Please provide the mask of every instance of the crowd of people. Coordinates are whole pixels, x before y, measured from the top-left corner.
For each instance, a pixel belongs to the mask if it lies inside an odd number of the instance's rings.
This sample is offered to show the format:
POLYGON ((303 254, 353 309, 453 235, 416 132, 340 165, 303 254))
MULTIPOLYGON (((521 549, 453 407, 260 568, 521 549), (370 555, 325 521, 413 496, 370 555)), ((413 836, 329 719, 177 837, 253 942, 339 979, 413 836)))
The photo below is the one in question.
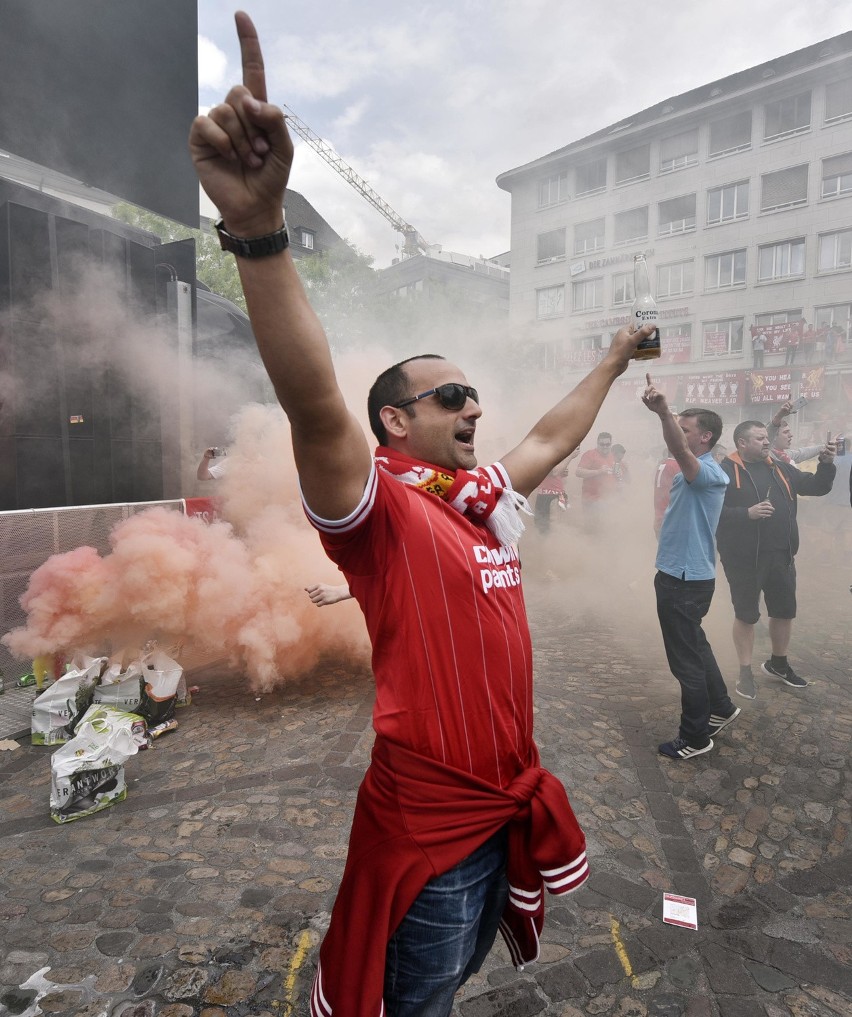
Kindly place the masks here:
MULTIPOLYGON (((483 412, 478 392, 457 365, 429 352, 392 365, 376 378, 366 400, 374 450, 338 386, 329 345, 293 265, 283 212, 294 149, 281 111, 268 103, 260 44, 250 18, 237 14, 244 82, 192 124, 189 147, 200 182, 222 217, 216 225, 223 248, 234 253, 260 354, 289 423, 305 513, 346 588, 307 587, 318 607, 353 597, 363 612, 373 651, 375 740, 371 762, 359 789, 343 876, 319 957, 310 1002, 311 1017, 449 1017, 457 990, 480 967, 500 930, 517 967, 538 958, 545 891, 571 893, 588 878, 585 840, 562 783, 542 766, 533 734, 533 657, 517 549, 530 496, 539 491, 535 527, 549 540, 551 506, 565 499, 565 472, 576 457, 584 524, 593 533, 606 525, 606 508, 632 480, 624 449, 601 431, 592 450, 578 453, 610 390, 655 326, 621 328, 598 364, 495 463, 482 467, 476 460, 476 430, 483 412)), ((738 715, 701 625, 715 589, 716 538, 734 599, 739 644, 750 653, 757 601, 763 591, 774 629, 772 656, 763 669, 796 689, 803 685, 785 657, 795 605, 796 506, 799 494, 824 494, 834 480, 834 445, 826 442, 813 475, 790 463, 781 414, 776 426, 779 456, 771 458, 769 430, 759 421, 744 421, 733 432, 734 451, 716 462, 722 423, 716 412, 695 407, 675 415, 648 375, 643 404, 658 417, 672 467, 667 504, 660 520, 655 585, 661 631, 669 665, 681 688, 681 727, 658 751, 677 761, 703 754, 738 715)), ((210 448, 197 468, 199 480, 215 476, 210 448)), ((750 694, 744 669, 736 691, 750 694)))
POLYGON ((765 359, 767 352, 784 356, 783 366, 794 366, 801 352, 800 363, 806 365, 832 363, 843 357, 847 348, 848 337, 846 329, 838 322, 816 326, 802 319, 783 328, 783 338, 773 341, 774 326, 753 326, 751 330, 752 356, 754 369, 762 369, 766 366, 765 359))
MULTIPOLYGON (((761 594, 766 602, 772 657, 761 664, 761 670, 795 688, 807 688, 808 681, 798 676, 786 658, 796 609, 795 586, 795 556, 799 547, 798 504, 799 496, 826 496, 832 491, 835 472, 836 441, 829 440, 793 448, 794 436, 789 420, 797 412, 790 400, 777 409, 767 423, 745 420, 733 429, 731 452, 716 437, 706 452, 728 478, 719 519, 713 527, 718 552, 730 589, 735 616, 733 642, 741 666, 735 692, 752 700, 757 694, 752 664, 754 629, 760 617, 758 602, 761 594)), ((606 504, 618 493, 610 433, 599 433, 596 448, 582 454, 575 475, 581 479, 585 529, 596 532, 606 504)), ((652 474, 653 529, 659 541, 676 478, 682 477, 682 464, 667 445, 652 474)), ((849 481, 852 502, 852 480, 849 476, 850 454, 841 458, 844 482, 849 481)), ((667 405, 661 394, 656 392, 654 405, 667 405)), ((695 413, 689 409, 682 416, 695 413)))

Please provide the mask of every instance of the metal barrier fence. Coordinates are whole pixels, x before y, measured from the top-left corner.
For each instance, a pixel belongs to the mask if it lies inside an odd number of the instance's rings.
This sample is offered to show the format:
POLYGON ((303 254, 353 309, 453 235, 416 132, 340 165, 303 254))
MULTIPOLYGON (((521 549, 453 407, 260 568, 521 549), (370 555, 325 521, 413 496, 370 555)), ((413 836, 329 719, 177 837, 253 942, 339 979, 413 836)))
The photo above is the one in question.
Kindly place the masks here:
MULTIPOLYGON (((186 501, 182 500, 53 508, 0 512, 0 636, 24 624, 27 618, 20 604, 20 597, 26 590, 32 573, 53 555, 84 546, 91 546, 103 555, 110 551, 109 534, 116 524, 145 509, 159 506, 186 513, 186 501)), ((8 691, 24 675, 31 671, 31 662, 18 660, 0 642, 0 664, 8 691)), ((186 671, 191 667, 183 660, 186 671)))

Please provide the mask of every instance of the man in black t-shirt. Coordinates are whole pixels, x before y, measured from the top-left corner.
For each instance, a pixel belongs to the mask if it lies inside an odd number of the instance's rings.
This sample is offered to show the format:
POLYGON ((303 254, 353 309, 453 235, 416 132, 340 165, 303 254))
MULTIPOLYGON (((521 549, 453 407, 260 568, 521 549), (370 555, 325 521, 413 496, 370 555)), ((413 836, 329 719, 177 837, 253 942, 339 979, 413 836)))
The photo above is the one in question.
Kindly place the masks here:
POLYGON ((730 588, 734 611, 733 641, 739 658, 740 675, 735 689, 739 695, 753 700, 757 695, 751 667, 755 626, 760 617, 759 598, 764 595, 773 655, 762 664, 762 670, 793 688, 805 688, 809 683, 794 672, 786 657, 796 610, 796 587, 795 556, 798 550, 797 495, 826 495, 831 489, 836 471, 834 442, 823 447, 815 474, 804 473, 790 463, 774 461, 769 455, 770 443, 766 426, 759 421, 745 421, 737 426, 732 434, 737 449, 720 464, 730 478, 717 531, 718 550, 730 588))

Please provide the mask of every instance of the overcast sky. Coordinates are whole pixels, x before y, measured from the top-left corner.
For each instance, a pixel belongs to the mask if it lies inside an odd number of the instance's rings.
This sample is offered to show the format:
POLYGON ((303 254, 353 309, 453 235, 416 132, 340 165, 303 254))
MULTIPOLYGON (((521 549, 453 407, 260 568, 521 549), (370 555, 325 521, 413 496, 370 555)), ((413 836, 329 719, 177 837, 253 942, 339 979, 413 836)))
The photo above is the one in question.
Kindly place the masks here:
MULTIPOLYGON (((245 7, 257 26, 265 56, 270 101, 288 105, 428 241, 465 254, 493 256, 509 247, 510 196, 495 185, 496 175, 555 150, 665 98, 852 29, 848 8, 835 0, 720 0, 700 5, 673 0, 644 3, 610 0, 582 4, 565 0, 429 0, 410 5, 394 0, 320 0, 311 4, 250 0, 245 7)), ((402 241, 388 221, 296 136, 297 151, 290 185, 305 195, 334 229, 384 268, 402 241)), ((203 107, 219 102, 241 73, 231 0, 199 0, 199 99, 203 107)))

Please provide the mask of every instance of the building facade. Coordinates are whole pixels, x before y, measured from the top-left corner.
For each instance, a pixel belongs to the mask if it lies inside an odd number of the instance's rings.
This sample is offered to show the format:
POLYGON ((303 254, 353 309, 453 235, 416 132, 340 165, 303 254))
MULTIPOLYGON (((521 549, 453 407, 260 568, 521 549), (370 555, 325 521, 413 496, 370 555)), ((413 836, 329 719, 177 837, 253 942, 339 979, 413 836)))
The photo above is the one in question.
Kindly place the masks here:
POLYGON ((509 316, 509 269, 504 260, 478 258, 433 248, 408 258, 396 259, 391 265, 377 272, 376 296, 405 296, 421 293, 428 297, 449 290, 459 295, 464 302, 473 306, 486 307, 498 317, 509 316))
POLYGON ((297 260, 303 258, 325 253, 334 248, 346 247, 343 240, 308 200, 299 192, 288 188, 285 199, 286 217, 290 239, 291 254, 297 260))
POLYGON ((633 255, 645 251, 660 313, 663 350, 658 372, 678 405, 697 401, 741 408, 740 417, 755 404, 802 394, 833 401, 848 397, 852 358, 847 350, 852 314, 852 31, 667 100, 555 152, 503 173, 496 182, 512 195, 510 315, 515 334, 539 346, 541 366, 566 375, 589 368, 629 316, 633 293, 633 255), (755 359, 753 337, 763 335, 765 354, 755 359))

